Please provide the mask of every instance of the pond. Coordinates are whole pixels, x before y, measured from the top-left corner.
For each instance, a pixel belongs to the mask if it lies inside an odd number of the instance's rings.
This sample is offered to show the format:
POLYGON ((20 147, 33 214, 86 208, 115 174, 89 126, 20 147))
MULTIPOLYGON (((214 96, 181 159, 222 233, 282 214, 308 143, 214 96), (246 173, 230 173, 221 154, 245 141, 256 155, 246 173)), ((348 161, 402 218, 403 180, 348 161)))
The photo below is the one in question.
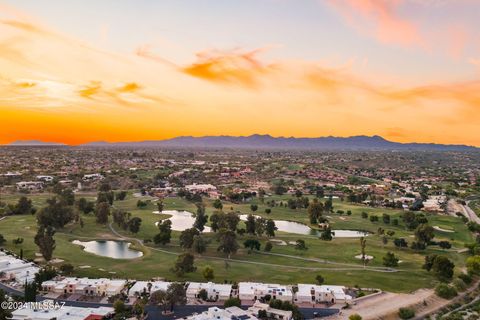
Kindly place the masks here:
MULTIPOLYGON (((315 230, 304 224, 297 222, 288 221, 284 220, 274 220, 276 226, 278 231, 297 234, 306 235, 312 235, 317 236, 321 233, 317 230, 315 230)), ((334 237, 341 238, 353 238, 357 237, 368 236, 368 232, 359 231, 353 230, 332 230, 332 233, 334 233, 334 237)), ((244 214, 239 216, 242 221, 246 221, 248 215, 244 214)))
MULTIPOLYGON (((186 211, 168 210, 164 210, 160 213, 162 214, 172 215, 169 219, 172 223, 172 230, 179 231, 183 231, 193 227, 195 220, 195 218, 191 212, 186 211)), ((203 232, 210 232, 211 228, 205 225, 203 232)), ((154 211, 155 214, 160 214, 159 211, 154 211)), ((157 221, 154 225, 158 225, 157 221)))
POLYGON ((144 254, 140 251, 134 250, 130 248, 131 243, 123 241, 104 240, 92 241, 83 242, 78 240, 75 240, 71 243, 82 246, 84 251, 95 254, 101 256, 117 259, 132 259, 140 257, 144 254))

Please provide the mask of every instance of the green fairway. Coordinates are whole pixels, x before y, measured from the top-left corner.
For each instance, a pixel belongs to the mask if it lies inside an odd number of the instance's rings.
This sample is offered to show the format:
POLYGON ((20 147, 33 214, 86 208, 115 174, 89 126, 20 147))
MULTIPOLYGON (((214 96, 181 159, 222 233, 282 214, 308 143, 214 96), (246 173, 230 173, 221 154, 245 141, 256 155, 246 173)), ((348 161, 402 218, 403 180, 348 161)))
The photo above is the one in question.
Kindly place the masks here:
MULTIPOLYGON (((143 279, 158 277, 174 280, 203 280, 201 271, 207 264, 215 268, 215 282, 248 280, 267 282, 296 283, 314 283, 316 274, 324 275, 327 283, 332 284, 378 288, 398 292, 407 292, 424 287, 433 287, 436 281, 430 274, 421 268, 426 254, 437 252, 447 255, 457 266, 457 273, 464 264, 464 255, 456 252, 463 247, 464 242, 471 242, 473 237, 459 218, 433 215, 428 216, 430 225, 456 231, 452 233, 435 231, 436 240, 450 240, 453 246, 451 250, 443 250, 433 245, 420 254, 408 249, 396 249, 392 238, 405 237, 408 242, 413 241, 412 232, 406 231, 400 218, 401 210, 379 209, 353 205, 334 200, 334 210, 352 210, 352 215, 327 214, 334 229, 348 229, 365 230, 372 233, 367 238, 366 253, 374 257, 365 270, 360 260, 354 257, 360 253, 359 238, 338 238, 331 241, 321 241, 317 237, 277 232, 276 239, 287 242, 304 239, 309 249, 305 251, 296 250, 293 245, 274 245, 271 254, 251 253, 242 248, 227 263, 224 256, 216 251, 217 244, 214 233, 204 234, 209 241, 208 249, 204 256, 196 256, 197 271, 178 278, 171 270, 177 255, 182 252, 178 244, 179 232, 173 231, 171 244, 156 247, 151 243, 143 246, 132 240, 133 248, 143 251, 144 257, 131 260, 120 260, 103 257, 85 252, 80 246, 72 244, 72 240, 119 239, 107 226, 97 224, 93 215, 81 215, 84 222, 83 228, 78 224, 69 224, 55 235, 57 246, 53 256, 75 265, 75 275, 95 277, 103 276, 143 279), (382 272, 382 258, 387 251, 392 251, 402 260, 395 272, 382 272), (376 232, 378 228, 396 231, 385 246, 376 232), (392 218, 399 218, 401 224, 394 226, 382 223, 381 215, 387 212, 392 218), (380 216, 380 221, 373 223, 361 217, 361 211, 380 216)), ((33 241, 36 230, 35 215, 8 216, 0 222, 0 231, 8 241, 4 246, 18 253, 22 247, 25 257, 34 258, 37 248, 33 241), (13 245, 12 239, 20 236, 26 240, 22 245, 13 245)), ((169 216, 151 213, 156 209, 156 203, 151 200, 143 210, 136 207, 138 199, 130 193, 125 201, 115 201, 114 207, 125 210, 142 219, 140 231, 134 235, 114 225, 115 230, 127 238, 150 239, 159 231, 154 223, 169 216)), ((286 207, 274 207, 269 215, 265 213, 266 205, 254 201, 259 207, 255 214, 278 220, 288 220, 308 223, 306 209, 291 210, 286 207)), ((195 205, 181 198, 165 198, 165 210, 187 210, 195 213, 195 205)), ((238 204, 224 202, 223 211, 237 210, 249 214, 251 203, 238 204)), ((37 207, 42 207, 48 195, 30 196, 37 207)), ((205 199, 208 215, 215 210, 211 205, 211 200, 205 199)), ((3 197, 3 201, 15 202, 18 196, 3 197)), ((240 247, 248 236, 238 236, 240 247)), ((261 238, 262 248, 268 239, 261 238)), ((288 197, 271 197, 279 201, 288 197)))

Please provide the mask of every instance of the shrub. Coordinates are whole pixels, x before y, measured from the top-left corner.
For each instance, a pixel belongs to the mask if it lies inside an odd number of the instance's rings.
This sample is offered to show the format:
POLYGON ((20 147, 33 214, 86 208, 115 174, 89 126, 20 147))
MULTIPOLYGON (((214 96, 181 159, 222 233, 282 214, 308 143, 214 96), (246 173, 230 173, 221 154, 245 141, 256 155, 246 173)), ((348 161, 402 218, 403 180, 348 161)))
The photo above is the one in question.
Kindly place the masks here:
POLYGON ((446 284, 442 283, 441 282, 435 289, 435 293, 440 297, 446 299, 451 299, 457 295, 457 292, 455 288, 446 284))
POLYGON ((362 317, 358 314, 353 314, 351 315, 350 315, 348 319, 351 320, 362 320, 362 317))
POLYGON ((241 302, 239 298, 233 297, 228 299, 224 302, 224 307, 226 308, 234 306, 240 307, 241 306, 241 302))
POLYGON ((401 319, 410 319, 414 317, 415 315, 415 311, 413 309, 409 308, 400 308, 398 314, 401 319))
POLYGON ((454 288, 458 291, 462 292, 462 291, 466 290, 466 284, 459 278, 454 280, 453 280, 452 284, 454 288))
POLYGON ((458 277, 460 279, 466 284, 468 285, 472 283, 472 277, 470 275, 465 273, 461 273, 458 277))

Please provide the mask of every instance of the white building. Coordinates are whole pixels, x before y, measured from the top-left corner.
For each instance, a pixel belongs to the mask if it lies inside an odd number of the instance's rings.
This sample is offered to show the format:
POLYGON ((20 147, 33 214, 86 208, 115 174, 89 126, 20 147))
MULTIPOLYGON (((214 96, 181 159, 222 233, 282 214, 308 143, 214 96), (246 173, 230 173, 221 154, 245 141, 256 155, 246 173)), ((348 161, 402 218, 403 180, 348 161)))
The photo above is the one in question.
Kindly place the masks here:
POLYGON ((46 182, 52 182, 54 179, 54 177, 46 175, 40 175, 35 177, 37 178, 35 179, 40 180, 46 182))
POLYGON ((239 296, 240 300, 255 301, 265 296, 270 295, 272 299, 276 299, 284 301, 288 301, 292 302, 293 298, 293 293, 291 287, 277 284, 270 284, 247 282, 239 282, 239 296))
POLYGON ((78 294, 96 296, 113 296, 121 293, 128 281, 118 279, 112 280, 105 278, 96 279, 84 278, 65 277, 58 280, 51 280, 43 282, 41 286, 42 291, 63 294, 78 294))
POLYGON ((3 278, 10 281, 14 281, 20 284, 24 284, 26 282, 31 283, 34 279, 35 275, 40 269, 33 263, 24 261, 13 256, 7 254, 3 252, 0 252, 0 272, 4 274, 3 278))
POLYGON ((293 312, 291 311, 281 310, 272 308, 267 304, 261 303, 257 300, 252 307, 248 308, 248 312, 251 314, 258 315, 259 311, 263 310, 266 311, 267 315, 269 319, 290 320, 291 320, 293 316, 293 312))
POLYGON ((206 193, 210 191, 214 191, 218 189, 213 185, 209 184, 193 184, 191 185, 186 185, 185 188, 188 191, 194 193, 206 193))
POLYGON ((104 179, 103 175, 102 175, 99 173, 95 173, 93 174, 88 174, 84 175, 82 179, 85 181, 91 181, 100 180, 104 179))
POLYGON ((345 291, 346 288, 342 286, 320 285, 308 284, 298 284, 298 290, 295 296, 295 301, 300 303, 304 302, 317 303, 325 302, 334 303, 340 302, 339 303, 347 302, 353 299, 351 296, 346 294, 345 291))
POLYGON ((24 181, 16 183, 17 190, 24 190, 33 191, 42 190, 43 188, 43 182, 39 181, 24 181))
POLYGON ((88 320, 101 319, 106 316, 114 313, 114 309, 110 307, 84 307, 62 306, 64 307, 51 309, 45 308, 38 309, 26 308, 22 308, 12 312, 12 320, 49 320, 53 319, 64 320, 88 320))
POLYGON ((129 289, 128 294, 129 297, 136 297, 142 295, 142 293, 153 293, 153 292, 161 290, 166 291, 170 285, 171 283, 172 282, 156 281, 138 281, 129 289))
POLYGON ((209 300, 222 301, 229 299, 231 297, 232 289, 232 284, 217 284, 210 282, 206 283, 190 282, 187 287, 186 294, 187 298, 192 299, 198 298, 198 295, 201 290, 206 290, 209 300))
POLYGON ((186 319, 191 320, 210 320, 214 319, 219 320, 230 320, 234 319, 251 320, 258 320, 258 318, 249 312, 237 307, 231 307, 223 309, 216 307, 211 307, 206 311, 202 313, 193 315, 186 318, 186 319))

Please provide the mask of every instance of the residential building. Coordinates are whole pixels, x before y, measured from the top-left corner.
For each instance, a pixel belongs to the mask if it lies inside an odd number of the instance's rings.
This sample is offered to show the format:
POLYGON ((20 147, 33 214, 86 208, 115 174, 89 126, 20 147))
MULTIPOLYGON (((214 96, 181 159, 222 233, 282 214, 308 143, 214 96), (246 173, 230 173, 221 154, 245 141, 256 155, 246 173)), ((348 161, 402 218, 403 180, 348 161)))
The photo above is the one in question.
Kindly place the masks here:
POLYGON ((43 292, 52 292, 60 294, 78 294, 96 296, 113 296, 122 292, 126 284, 126 280, 121 280, 117 279, 113 280, 105 278, 95 279, 84 278, 64 277, 65 278, 60 278, 43 282, 41 286, 43 292))
POLYGON ((298 290, 295 296, 295 301, 300 303, 304 302, 317 303, 325 303, 323 302, 332 303, 341 303, 349 301, 353 298, 345 293, 346 288, 342 286, 319 285, 309 284, 298 284, 298 290))
POLYGON ((35 274, 40 270, 34 263, 25 261, 17 258, 13 256, 7 254, 3 252, 0 252, 0 273, 3 273, 3 279, 10 281, 14 281, 20 284, 24 284, 26 282, 30 283, 34 280, 35 274))
POLYGON ((34 191, 42 190, 44 185, 43 182, 39 181, 24 181, 16 183, 16 186, 17 190, 34 191))
POLYGON ((211 307, 206 311, 199 314, 195 314, 186 318, 186 319, 191 320, 210 320, 214 319, 219 320, 230 320, 234 319, 249 320, 259 320, 256 316, 252 315, 251 312, 242 309, 238 307, 231 307, 223 309, 216 307, 211 307))
POLYGON ((294 317, 292 311, 281 310, 273 308, 272 308, 267 304, 256 301, 252 307, 248 308, 248 312, 251 314, 258 315, 259 311, 263 310, 266 311, 268 319, 290 320, 294 317))
POLYGON ((64 320, 99 320, 109 315, 114 314, 114 309, 110 307, 82 307, 64 306, 60 308, 42 308, 38 309, 30 308, 24 308, 18 309, 12 312, 12 320, 49 320, 53 319, 64 320))
POLYGON ((265 296, 270 295, 272 299, 276 299, 284 301, 288 301, 292 302, 293 298, 293 293, 291 287, 277 284, 269 284, 249 282, 239 282, 239 298, 242 300, 251 301, 255 301, 265 296))
POLYGON ((171 283, 172 282, 156 281, 138 281, 129 289, 128 294, 129 297, 136 297, 140 296, 144 293, 150 293, 161 290, 165 291, 167 290, 171 283))
POLYGON ((186 293, 187 298, 193 299, 198 298, 198 295, 201 290, 206 290, 209 300, 222 301, 226 300, 230 298, 232 293, 232 284, 217 284, 210 282, 206 283, 190 282, 188 285, 186 293))

